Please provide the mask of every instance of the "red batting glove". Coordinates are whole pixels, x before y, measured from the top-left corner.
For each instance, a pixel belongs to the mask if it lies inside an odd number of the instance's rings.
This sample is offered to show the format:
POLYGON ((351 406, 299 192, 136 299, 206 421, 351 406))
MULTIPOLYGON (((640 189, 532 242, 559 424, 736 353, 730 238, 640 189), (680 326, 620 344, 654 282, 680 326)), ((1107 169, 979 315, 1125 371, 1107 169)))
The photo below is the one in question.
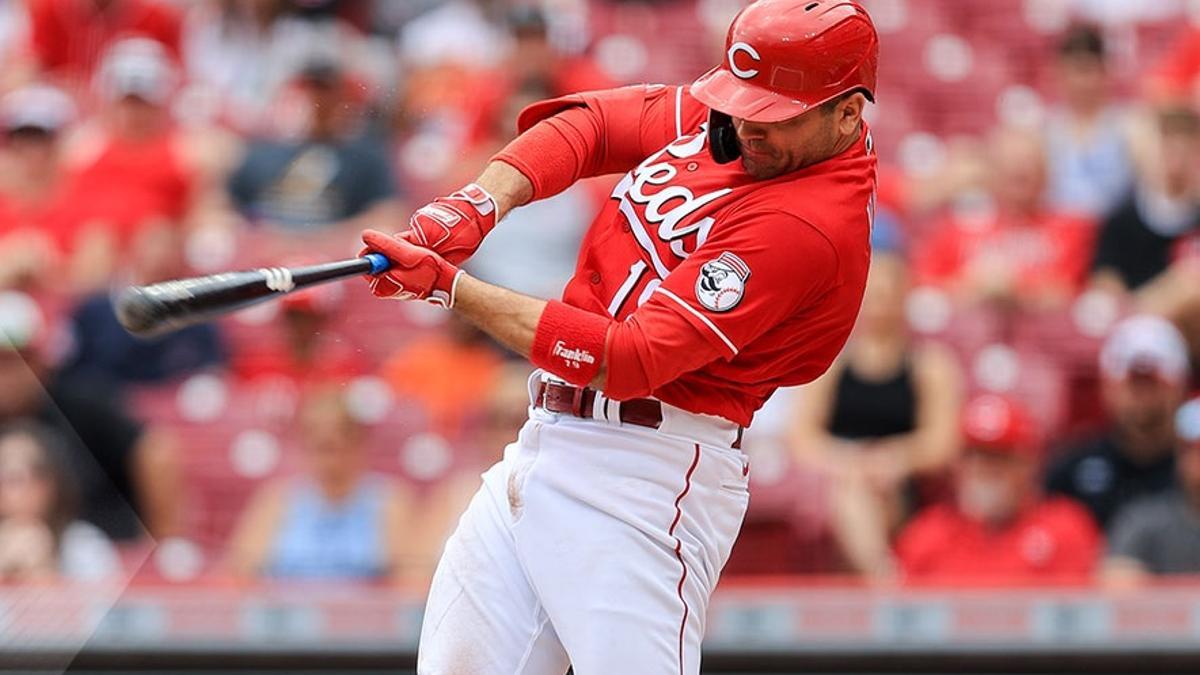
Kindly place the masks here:
POLYGON ((414 245, 403 235, 390 235, 373 230, 365 230, 361 237, 366 246, 364 253, 375 252, 385 255, 391 263, 389 270, 380 274, 368 277, 372 293, 377 297, 406 300, 424 300, 445 308, 453 307, 456 282, 461 271, 431 250, 414 245))
POLYGON ((404 233, 407 240, 437 253, 448 262, 455 265, 462 264, 478 249, 484 238, 496 225, 497 206, 493 197, 477 184, 470 184, 447 197, 441 197, 414 212, 410 219, 410 229, 404 233))

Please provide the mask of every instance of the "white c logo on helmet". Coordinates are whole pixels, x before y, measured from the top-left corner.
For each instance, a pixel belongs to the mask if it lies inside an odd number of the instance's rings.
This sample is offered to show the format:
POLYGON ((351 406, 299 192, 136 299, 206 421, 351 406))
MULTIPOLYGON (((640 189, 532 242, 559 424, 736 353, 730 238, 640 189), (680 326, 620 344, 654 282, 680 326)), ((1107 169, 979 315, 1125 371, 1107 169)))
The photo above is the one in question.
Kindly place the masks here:
POLYGON ((762 59, 754 48, 746 43, 742 42, 737 42, 732 45, 727 53, 731 72, 736 76, 742 79, 749 79, 754 77, 759 73, 759 69, 743 69, 738 66, 735 59, 737 53, 742 52, 748 54, 756 63, 762 59))

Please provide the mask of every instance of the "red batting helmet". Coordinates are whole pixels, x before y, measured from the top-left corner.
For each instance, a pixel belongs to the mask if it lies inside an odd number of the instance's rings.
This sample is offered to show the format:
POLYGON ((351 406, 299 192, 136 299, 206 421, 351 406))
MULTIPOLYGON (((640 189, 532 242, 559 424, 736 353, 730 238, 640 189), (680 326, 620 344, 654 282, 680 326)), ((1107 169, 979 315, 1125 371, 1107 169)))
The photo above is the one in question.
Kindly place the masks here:
POLYGON ((723 63, 696 80, 690 90, 693 96, 712 109, 737 118, 758 122, 775 122, 791 118, 847 92, 860 89, 873 102, 878 58, 878 37, 870 16, 859 4, 850 0, 758 0, 744 9, 734 19, 726 37, 726 52, 723 63))

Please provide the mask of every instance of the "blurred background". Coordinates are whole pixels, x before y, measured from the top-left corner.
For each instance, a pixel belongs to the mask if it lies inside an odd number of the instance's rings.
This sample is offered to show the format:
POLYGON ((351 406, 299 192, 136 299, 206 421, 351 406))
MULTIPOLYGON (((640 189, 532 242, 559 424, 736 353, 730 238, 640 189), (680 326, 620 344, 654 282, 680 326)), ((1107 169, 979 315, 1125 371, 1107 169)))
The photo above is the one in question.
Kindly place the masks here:
MULTIPOLYGON (((313 262, 356 254, 361 228, 401 229, 411 208, 464 185, 513 134, 516 111, 541 98, 635 82, 686 83, 720 60, 725 30, 741 0, 0 0, 0 668, 54 672, 153 670, 399 672, 412 667, 424 591, 441 546, 479 479, 524 420, 528 366, 449 314, 418 304, 376 303, 362 283, 322 288, 148 342, 120 330, 107 298, 112 287, 230 269, 313 262)), ((1188 0, 865 0, 883 39, 878 104, 867 112, 882 164, 871 281, 854 336, 830 373, 807 387, 779 392, 757 416, 745 442, 753 463, 751 508, 709 614, 706 672, 1200 672, 1200 399, 1200 121, 1200 2, 1188 0)), ((514 211, 467 267, 474 275, 535 296, 556 297, 572 271, 579 240, 616 177, 586 182, 551 200, 514 211)))

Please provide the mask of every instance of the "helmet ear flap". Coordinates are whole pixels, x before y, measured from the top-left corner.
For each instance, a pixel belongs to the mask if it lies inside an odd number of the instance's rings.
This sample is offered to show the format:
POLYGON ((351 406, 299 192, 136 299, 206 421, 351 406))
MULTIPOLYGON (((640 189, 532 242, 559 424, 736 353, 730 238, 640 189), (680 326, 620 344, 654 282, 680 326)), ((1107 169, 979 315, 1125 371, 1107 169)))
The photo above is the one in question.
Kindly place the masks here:
POLYGON ((719 164, 725 164, 733 161, 738 158, 741 154, 731 116, 720 112, 714 109, 710 109, 708 124, 709 148, 711 156, 719 164))

